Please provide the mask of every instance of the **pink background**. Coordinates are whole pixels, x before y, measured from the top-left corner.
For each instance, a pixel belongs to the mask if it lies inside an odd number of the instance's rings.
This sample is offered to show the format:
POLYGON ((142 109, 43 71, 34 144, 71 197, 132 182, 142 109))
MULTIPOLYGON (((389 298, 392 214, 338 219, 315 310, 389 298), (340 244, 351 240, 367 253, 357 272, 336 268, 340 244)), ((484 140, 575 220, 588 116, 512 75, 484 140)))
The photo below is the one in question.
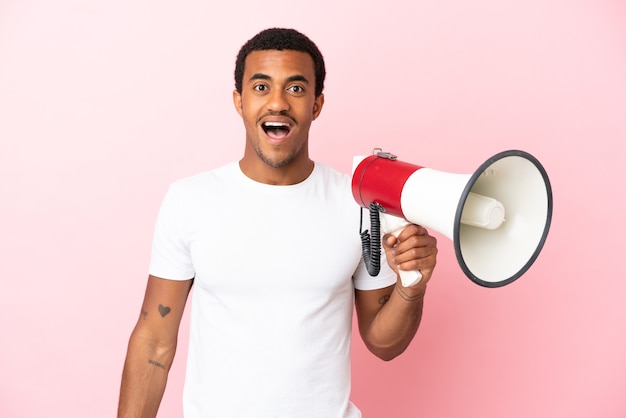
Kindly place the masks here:
MULTIPOLYGON (((554 189, 554 221, 544 250, 527 275, 508 287, 487 290, 469 282, 456 264, 451 242, 441 237, 438 271, 429 289, 422 329, 404 356, 388 364, 377 360, 355 338, 353 398, 367 418, 586 417, 626 417, 626 317, 624 165, 626 133, 626 6, 619 0, 488 0, 396 1, 238 2, 126 0, 0 0, 0 369, 0 417, 114 417, 127 339, 139 312, 145 283, 153 224, 162 196, 171 181, 239 158, 243 148, 243 127, 231 103, 233 60, 240 45, 261 28, 291 25, 310 35, 325 53, 328 69, 325 109, 312 130, 312 157, 348 172, 353 156, 381 147, 406 161, 451 172, 469 173, 498 151, 517 147, 533 154, 546 166, 554 189)), ((161 417, 180 417, 185 350, 184 333, 161 410, 161 417)))

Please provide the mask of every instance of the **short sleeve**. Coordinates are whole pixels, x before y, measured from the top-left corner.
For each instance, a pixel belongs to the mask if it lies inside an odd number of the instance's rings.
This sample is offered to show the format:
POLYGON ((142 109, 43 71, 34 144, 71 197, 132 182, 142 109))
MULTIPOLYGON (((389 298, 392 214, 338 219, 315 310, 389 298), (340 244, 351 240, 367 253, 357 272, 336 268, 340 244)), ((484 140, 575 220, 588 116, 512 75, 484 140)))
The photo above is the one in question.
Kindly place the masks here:
POLYGON ((381 265, 379 274, 376 276, 371 276, 368 272, 365 263, 362 258, 353 276, 353 282, 356 289, 361 290, 375 290, 390 286, 396 283, 397 279, 397 275, 388 264, 384 250, 381 250, 381 259, 380 261, 381 265))
POLYGON ((154 232, 149 270, 150 275, 171 280, 187 280, 193 278, 195 275, 189 249, 187 228, 185 218, 184 208, 189 206, 185 204, 184 194, 174 183, 168 190, 162 202, 157 219, 154 232))

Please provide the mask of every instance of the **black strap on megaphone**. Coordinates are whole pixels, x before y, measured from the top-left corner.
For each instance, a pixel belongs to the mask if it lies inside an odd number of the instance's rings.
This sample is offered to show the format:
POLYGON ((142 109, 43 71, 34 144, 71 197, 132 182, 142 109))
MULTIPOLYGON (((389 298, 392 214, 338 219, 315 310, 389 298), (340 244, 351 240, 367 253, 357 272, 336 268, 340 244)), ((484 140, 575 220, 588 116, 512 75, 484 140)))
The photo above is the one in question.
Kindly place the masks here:
POLYGON ((368 273, 372 276, 377 276, 380 271, 381 243, 380 224, 380 217, 379 213, 381 206, 375 203, 370 203, 369 212, 370 210, 370 223, 371 235, 368 230, 362 231, 363 221, 363 208, 361 208, 360 233, 362 245, 362 257, 365 263, 368 273))

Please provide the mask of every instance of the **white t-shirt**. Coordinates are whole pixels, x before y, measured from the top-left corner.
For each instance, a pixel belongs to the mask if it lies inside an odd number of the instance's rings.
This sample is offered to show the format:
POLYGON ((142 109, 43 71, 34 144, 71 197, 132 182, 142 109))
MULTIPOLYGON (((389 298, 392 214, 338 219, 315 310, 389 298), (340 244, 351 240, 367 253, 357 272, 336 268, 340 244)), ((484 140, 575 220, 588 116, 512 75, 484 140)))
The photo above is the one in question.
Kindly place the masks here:
POLYGON ((350 350, 354 289, 371 290, 395 284, 396 276, 381 256, 381 274, 370 278, 361 259, 360 210, 351 194, 350 177, 317 162, 310 177, 297 185, 273 186, 252 181, 242 173, 237 162, 175 182, 164 199, 155 230, 150 275, 173 280, 186 280, 195 277, 191 306, 190 342, 184 396, 184 411, 187 418, 248 418, 335 418, 360 417, 360 412, 350 401, 350 350))

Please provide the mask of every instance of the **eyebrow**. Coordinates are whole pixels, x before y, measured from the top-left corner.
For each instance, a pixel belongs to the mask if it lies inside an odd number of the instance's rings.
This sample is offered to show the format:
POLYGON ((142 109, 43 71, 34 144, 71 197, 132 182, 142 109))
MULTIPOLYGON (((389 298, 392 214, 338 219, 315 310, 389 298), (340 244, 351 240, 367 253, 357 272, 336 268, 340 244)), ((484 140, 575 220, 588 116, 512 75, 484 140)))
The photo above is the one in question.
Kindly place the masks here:
MULTIPOLYGON (((254 73, 249 79, 249 81, 260 80, 270 80, 272 79, 269 75, 261 73, 254 73)), ((300 81, 309 84, 309 80, 305 77, 302 75, 294 75, 287 78, 286 82, 300 81)))

